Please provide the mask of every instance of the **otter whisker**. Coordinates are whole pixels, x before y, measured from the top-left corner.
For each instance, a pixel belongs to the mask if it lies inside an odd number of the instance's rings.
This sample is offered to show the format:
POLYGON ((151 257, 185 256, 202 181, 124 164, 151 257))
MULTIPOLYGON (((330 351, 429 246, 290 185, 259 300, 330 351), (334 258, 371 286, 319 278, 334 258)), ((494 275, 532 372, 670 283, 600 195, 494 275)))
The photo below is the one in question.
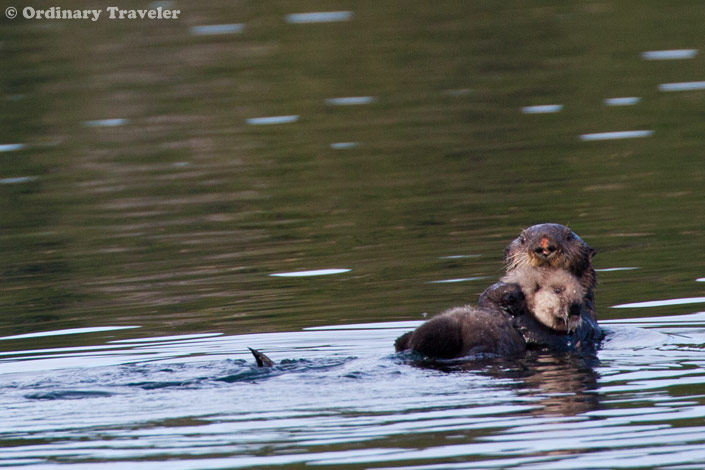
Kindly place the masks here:
POLYGON ((506 258, 505 263, 506 268, 505 271, 508 272, 523 268, 536 267, 535 260, 522 256, 517 256, 511 255, 506 258))

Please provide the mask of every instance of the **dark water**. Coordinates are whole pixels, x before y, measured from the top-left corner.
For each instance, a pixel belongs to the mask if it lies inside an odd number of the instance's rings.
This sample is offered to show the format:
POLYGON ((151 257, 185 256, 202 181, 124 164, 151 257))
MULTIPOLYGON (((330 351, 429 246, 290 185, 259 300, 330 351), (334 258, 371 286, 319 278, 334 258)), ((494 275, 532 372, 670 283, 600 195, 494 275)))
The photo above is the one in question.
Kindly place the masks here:
MULTIPOLYGON (((182 9, 178 20, 31 20, 0 15, 0 411, 0 465, 42 468, 68 463, 80 468, 301 468, 305 466, 352 468, 621 468, 700 469, 705 461, 705 375, 703 367, 705 280, 703 189, 705 184, 703 10, 698 2, 278 2, 211 2, 201 5, 176 2, 122 4, 121 8, 182 9), (595 362, 568 356, 538 356, 510 362, 491 360, 445 370, 418 367, 392 353, 392 340, 430 314, 471 301, 502 272, 502 249, 524 226, 547 221, 568 224, 598 251, 597 309, 609 334, 595 362), (272 370, 256 369, 246 347, 260 348, 280 363, 272 370), (306 12, 339 12, 332 15, 287 16, 306 12)), ((87 8, 70 1, 62 9, 87 8)))

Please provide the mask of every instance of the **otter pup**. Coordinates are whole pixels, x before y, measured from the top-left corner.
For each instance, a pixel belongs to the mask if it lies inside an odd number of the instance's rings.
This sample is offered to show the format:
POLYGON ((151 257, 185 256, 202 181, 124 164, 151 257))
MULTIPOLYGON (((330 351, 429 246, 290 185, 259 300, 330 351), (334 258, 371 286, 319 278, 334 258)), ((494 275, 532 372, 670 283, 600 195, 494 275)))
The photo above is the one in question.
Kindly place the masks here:
POLYGON ((582 301, 587 291, 580 283, 577 277, 565 271, 545 268, 534 268, 520 267, 511 271, 500 280, 504 283, 519 285, 525 298, 527 313, 532 315, 539 323, 559 333, 568 333, 574 331, 581 325, 583 309, 582 301))

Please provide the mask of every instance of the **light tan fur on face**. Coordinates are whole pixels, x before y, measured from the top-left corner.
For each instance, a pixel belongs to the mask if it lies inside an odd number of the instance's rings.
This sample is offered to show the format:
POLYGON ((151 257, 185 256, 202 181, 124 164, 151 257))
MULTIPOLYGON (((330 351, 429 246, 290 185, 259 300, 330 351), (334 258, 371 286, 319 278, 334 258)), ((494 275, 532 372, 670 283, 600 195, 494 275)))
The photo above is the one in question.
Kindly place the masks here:
POLYGON ((507 271, 530 267, 534 268, 541 267, 548 267, 556 269, 570 270, 574 262, 574 258, 579 256, 575 253, 563 253, 560 249, 547 259, 541 258, 531 251, 517 249, 507 254, 506 265, 507 263, 507 271))
POLYGON ((575 305, 582 303, 585 291, 576 277, 566 271, 559 269, 530 267, 526 266, 514 269, 502 278, 502 282, 518 284, 525 296, 528 310, 536 319, 544 325, 559 332, 565 332, 572 331, 580 325, 581 319, 579 315, 571 314, 571 306, 575 314, 575 305))
POLYGON ((591 261, 595 251, 578 236, 567 227, 557 224, 538 224, 524 229, 517 238, 510 243, 505 250, 505 259, 507 272, 525 268, 550 268, 564 270, 574 274, 585 288, 590 289, 596 287, 596 277, 591 261))
POLYGON ((557 255, 547 260, 543 260, 539 258, 532 253, 516 252, 510 255, 507 260, 507 271, 529 267, 549 267, 557 269, 569 269, 571 264, 569 259, 565 257, 557 255))

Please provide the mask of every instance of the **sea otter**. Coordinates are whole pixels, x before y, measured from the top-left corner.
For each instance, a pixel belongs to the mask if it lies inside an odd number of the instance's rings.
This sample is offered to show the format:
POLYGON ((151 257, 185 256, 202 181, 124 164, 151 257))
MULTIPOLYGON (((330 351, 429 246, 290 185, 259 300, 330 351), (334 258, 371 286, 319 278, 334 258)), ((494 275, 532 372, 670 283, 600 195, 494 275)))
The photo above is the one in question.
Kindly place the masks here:
POLYGON ((521 332, 530 349, 546 349, 554 351, 578 350, 592 352, 600 341, 602 333, 597 323, 597 314, 594 307, 594 297, 593 290, 596 285, 596 274, 591 261, 596 252, 569 228, 559 224, 547 223, 532 226, 523 230, 505 249, 506 274, 504 278, 487 289, 481 296, 480 304, 486 299, 493 300, 496 296, 495 291, 504 292, 506 282, 512 283, 523 277, 530 278, 543 275, 548 272, 569 273, 579 282, 583 293, 579 315, 574 324, 576 328, 558 329, 539 321, 537 314, 518 316, 515 325, 521 332))
POLYGON ((538 340, 546 341, 542 336, 564 336, 582 327, 584 289, 576 277, 566 271, 541 268, 519 267, 504 277, 500 283, 481 297, 478 307, 465 306, 453 308, 431 319, 413 331, 399 337, 395 343, 395 349, 399 351, 411 349, 428 357, 438 359, 449 359, 479 354, 510 356, 521 353, 538 340))

